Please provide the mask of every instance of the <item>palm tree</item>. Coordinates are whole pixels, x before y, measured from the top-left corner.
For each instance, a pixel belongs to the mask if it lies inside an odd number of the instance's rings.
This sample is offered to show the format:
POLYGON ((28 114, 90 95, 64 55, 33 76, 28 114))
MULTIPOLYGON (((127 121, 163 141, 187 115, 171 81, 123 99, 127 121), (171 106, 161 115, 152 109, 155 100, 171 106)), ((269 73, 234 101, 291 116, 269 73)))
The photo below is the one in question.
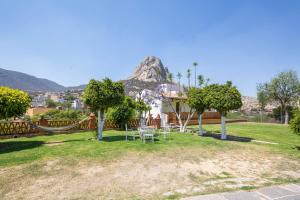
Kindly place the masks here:
POLYGON ((179 71, 177 75, 177 76, 179 84, 179 93, 180 91, 180 86, 182 75, 179 71))
POLYGON ((195 78, 195 88, 197 85, 197 75, 196 71, 198 63, 197 62, 193 62, 193 64, 195 71, 194 70, 195 78))
POLYGON ((173 74, 172 73, 168 73, 168 76, 167 77, 169 82, 171 82, 171 85, 169 89, 170 95, 171 93, 171 89, 173 82, 173 74))
POLYGON ((190 89, 190 82, 191 74, 191 70, 189 69, 188 68, 187 72, 188 86, 190 89))
POLYGON ((198 86, 201 88, 204 83, 205 82, 204 77, 203 75, 198 75, 197 79, 198 77, 198 86))

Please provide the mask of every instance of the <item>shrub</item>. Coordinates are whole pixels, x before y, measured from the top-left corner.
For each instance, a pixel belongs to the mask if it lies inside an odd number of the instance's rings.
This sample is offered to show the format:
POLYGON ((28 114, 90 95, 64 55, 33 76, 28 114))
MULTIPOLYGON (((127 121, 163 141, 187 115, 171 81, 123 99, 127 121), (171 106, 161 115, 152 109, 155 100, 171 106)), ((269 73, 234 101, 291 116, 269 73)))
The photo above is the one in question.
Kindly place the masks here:
POLYGON ((0 120, 3 119, 8 119, 14 117, 19 117, 23 115, 26 111, 29 106, 30 106, 31 100, 30 96, 25 92, 20 90, 14 89, 12 89, 8 87, 0 87, 0 120))
MULTIPOLYGON (((276 108, 275 107, 272 111, 272 114, 270 114, 270 118, 271 117, 277 120, 278 121, 283 122, 284 120, 285 115, 284 110, 283 112, 280 106, 276 108), (282 120, 281 118, 282 116, 282 120)), ((291 106, 287 106, 286 111, 287 109, 288 114, 290 117, 291 118, 293 114, 293 107, 291 106)))
POLYGON ((109 111, 109 115, 108 117, 112 119, 115 123, 119 125, 119 127, 123 129, 125 128, 125 124, 127 124, 130 119, 134 118, 134 117, 136 113, 135 108, 136 110, 136 102, 130 97, 126 96, 122 104, 114 108, 113 108, 109 111))
POLYGON ((51 110, 43 114, 36 116, 31 117, 34 119, 39 119, 42 115, 45 119, 52 120, 79 120, 84 119, 87 115, 83 112, 79 110, 51 110))
POLYGON ((293 117, 290 121, 290 128, 292 129, 294 133, 300 134, 300 110, 297 110, 293 112, 293 117))

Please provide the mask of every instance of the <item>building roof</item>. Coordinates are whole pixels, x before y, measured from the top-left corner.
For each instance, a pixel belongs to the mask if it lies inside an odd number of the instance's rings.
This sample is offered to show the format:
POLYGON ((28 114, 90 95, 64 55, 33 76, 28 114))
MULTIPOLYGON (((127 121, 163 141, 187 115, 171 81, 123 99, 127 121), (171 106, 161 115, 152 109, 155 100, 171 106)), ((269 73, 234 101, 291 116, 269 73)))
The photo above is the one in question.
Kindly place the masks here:
POLYGON ((187 99, 186 93, 185 95, 184 93, 180 95, 177 93, 170 93, 166 92, 168 93, 162 93, 162 95, 164 98, 177 99, 183 99, 181 100, 187 99))

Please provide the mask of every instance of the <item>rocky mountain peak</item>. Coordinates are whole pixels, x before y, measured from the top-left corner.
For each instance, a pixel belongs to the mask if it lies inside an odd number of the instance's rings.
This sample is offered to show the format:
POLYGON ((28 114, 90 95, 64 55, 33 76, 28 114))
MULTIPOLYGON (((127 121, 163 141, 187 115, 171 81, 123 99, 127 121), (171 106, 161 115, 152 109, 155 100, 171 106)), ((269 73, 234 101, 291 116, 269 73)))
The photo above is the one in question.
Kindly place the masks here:
POLYGON ((163 65, 160 59, 154 56, 148 56, 138 65, 133 75, 128 78, 131 79, 135 79, 140 81, 151 82, 165 82, 167 81, 168 69, 165 67, 163 65))

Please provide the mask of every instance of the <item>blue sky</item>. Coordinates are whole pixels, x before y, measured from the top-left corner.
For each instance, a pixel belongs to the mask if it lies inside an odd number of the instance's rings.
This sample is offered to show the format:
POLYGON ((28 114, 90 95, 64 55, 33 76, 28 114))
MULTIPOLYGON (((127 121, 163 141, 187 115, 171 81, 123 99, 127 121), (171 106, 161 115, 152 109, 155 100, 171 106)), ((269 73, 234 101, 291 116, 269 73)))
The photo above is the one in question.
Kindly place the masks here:
POLYGON ((267 81, 281 71, 291 69, 300 72, 300 0, 284 0, 280 1, 252 0, 209 0, 205 1, 197 0, 109 0, 105 1, 97 0, 80 1, 76 0, 28 0, 24 1, 0 0, 0 68, 19 71, 55 81, 66 86, 72 86, 86 83, 92 78, 100 79, 107 76, 115 80, 127 78, 144 57, 151 55, 161 58, 162 62, 173 73, 181 72, 185 77, 187 68, 195 61, 199 63, 198 72, 211 79, 211 82, 223 83, 231 79, 244 95, 256 96, 256 83, 267 81))

